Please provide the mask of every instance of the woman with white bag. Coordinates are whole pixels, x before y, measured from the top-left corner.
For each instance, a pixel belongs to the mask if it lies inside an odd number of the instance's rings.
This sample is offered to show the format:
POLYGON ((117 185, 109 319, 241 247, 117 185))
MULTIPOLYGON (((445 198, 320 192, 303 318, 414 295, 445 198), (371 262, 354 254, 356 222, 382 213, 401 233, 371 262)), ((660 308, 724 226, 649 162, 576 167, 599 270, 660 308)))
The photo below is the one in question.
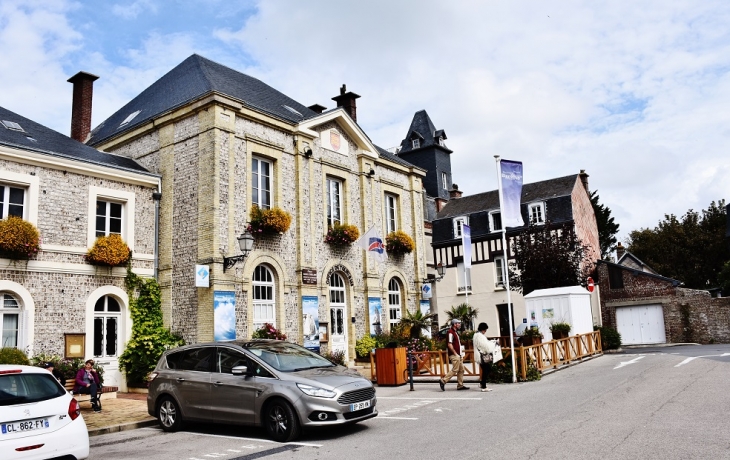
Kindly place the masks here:
POLYGON ((477 333, 474 334, 473 338, 473 342, 475 354, 475 360, 480 364, 481 374, 480 386, 482 392, 488 392, 493 390, 486 387, 487 378, 492 366, 493 360, 493 354, 495 350, 495 343, 487 339, 486 332, 488 328, 487 323, 483 322, 479 324, 477 333))

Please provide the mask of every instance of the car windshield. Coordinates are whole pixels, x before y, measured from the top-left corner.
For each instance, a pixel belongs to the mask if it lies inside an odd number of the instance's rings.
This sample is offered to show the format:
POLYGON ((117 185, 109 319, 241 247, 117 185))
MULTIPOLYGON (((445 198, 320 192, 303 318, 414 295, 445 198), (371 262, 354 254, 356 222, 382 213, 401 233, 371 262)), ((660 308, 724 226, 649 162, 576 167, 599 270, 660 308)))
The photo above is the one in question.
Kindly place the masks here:
POLYGON ((64 388, 60 386, 53 376, 49 373, 45 374, 31 373, 15 373, 0 375, 0 406, 9 406, 9 405, 30 403, 47 400, 64 395, 66 392, 64 388))
POLYGON ((290 372, 315 368, 334 367, 335 365, 321 356, 306 349, 298 345, 286 342, 254 342, 247 344, 246 347, 250 352, 275 369, 284 372, 290 372))

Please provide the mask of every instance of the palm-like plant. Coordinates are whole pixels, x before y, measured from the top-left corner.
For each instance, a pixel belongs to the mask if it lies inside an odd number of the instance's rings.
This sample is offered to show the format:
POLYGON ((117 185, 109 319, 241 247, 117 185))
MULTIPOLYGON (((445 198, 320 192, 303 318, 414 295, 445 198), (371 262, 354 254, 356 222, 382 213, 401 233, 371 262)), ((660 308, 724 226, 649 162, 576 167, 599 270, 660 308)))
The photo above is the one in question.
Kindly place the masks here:
POLYGON ((405 327, 410 327, 410 338, 419 338, 423 329, 431 330, 430 329, 435 314, 423 314, 419 309, 415 312, 406 311, 405 317, 401 318, 401 324, 405 327))
POLYGON ((468 303, 463 303, 459 305, 451 308, 451 310, 446 312, 447 319, 446 326, 450 326, 452 319, 459 319, 463 324, 465 330, 473 330, 473 324, 475 319, 478 315, 478 309, 471 307, 468 303))

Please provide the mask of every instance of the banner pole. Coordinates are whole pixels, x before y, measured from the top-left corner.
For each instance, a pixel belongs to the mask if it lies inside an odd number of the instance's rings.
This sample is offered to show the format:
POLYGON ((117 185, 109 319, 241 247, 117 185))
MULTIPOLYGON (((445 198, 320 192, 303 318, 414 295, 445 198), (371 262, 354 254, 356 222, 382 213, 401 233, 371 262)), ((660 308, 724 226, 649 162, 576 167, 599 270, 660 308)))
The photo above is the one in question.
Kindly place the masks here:
MULTIPOLYGON (((503 222, 502 227, 502 237, 503 259, 504 264, 503 269, 503 276, 507 293, 507 302, 508 318, 510 330, 510 340, 511 358, 513 374, 513 383, 517 383, 514 341, 513 321, 511 297, 509 282, 508 259, 506 232, 506 227, 503 222)), ((498 177, 498 189, 500 212, 500 218, 504 223, 503 204, 503 196, 501 176, 500 159, 500 155, 495 155, 497 173, 498 177)))

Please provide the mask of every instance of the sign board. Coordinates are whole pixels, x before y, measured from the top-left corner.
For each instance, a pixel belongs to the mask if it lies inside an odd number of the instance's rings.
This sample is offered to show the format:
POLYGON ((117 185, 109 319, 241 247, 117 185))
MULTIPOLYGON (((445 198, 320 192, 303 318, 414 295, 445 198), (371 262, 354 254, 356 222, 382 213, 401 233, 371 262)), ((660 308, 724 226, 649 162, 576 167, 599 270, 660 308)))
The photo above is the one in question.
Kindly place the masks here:
POLYGON ((371 335, 377 335, 382 334, 385 319, 382 315, 382 310, 381 299, 378 297, 368 297, 369 317, 370 322, 370 326, 369 331, 371 335))
POLYGON ((195 265, 195 287, 201 287, 210 288, 210 271, 208 265, 195 265))
POLYGON ((214 341, 231 341, 236 339, 236 332, 235 328, 236 322, 235 307, 236 301, 235 296, 235 292, 231 291, 214 291, 214 341))
POLYGON ((312 285, 316 285, 317 283, 317 271, 314 269, 302 269, 302 284, 312 285))
POLYGON ((421 298, 425 300, 433 298, 432 297, 432 288, 431 283, 424 283, 422 287, 421 298))
POLYGON ((303 340, 303 346, 308 349, 317 353, 320 353, 320 333, 319 310, 319 298, 316 296, 302 296, 303 340))
POLYGON ((589 292, 593 292, 595 288, 594 282, 592 278, 588 276, 587 281, 587 288, 589 292))

